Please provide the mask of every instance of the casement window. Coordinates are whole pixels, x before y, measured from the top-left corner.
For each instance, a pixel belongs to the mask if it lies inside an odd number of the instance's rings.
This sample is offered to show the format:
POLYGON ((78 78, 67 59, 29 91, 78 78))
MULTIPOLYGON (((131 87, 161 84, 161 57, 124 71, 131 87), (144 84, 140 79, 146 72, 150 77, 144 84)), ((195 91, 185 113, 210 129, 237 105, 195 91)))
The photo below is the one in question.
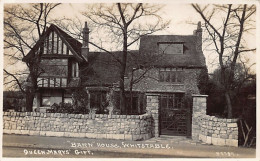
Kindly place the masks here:
POLYGON ((58 45, 58 37, 56 33, 57 32, 53 32, 53 53, 56 54, 57 54, 57 53, 58 49, 57 51, 58 45))
POLYGON ((164 54, 183 54, 183 43, 179 43, 167 42, 160 42, 159 44, 158 42, 159 48, 159 53, 164 54))
POLYGON ((48 49, 48 54, 51 54, 52 53, 53 45, 53 35, 51 32, 49 35, 48 49))
POLYGON ((68 59, 42 59, 41 62, 41 68, 43 69, 44 73, 41 74, 41 76, 45 76, 58 77, 67 77, 68 73, 68 59))
POLYGON ((51 106, 51 92, 49 91, 44 91, 46 92, 42 92, 41 97, 41 106, 51 106))
POLYGON ((64 101, 63 99, 64 103, 71 103, 72 105, 72 97, 71 93, 69 93, 65 91, 64 94, 64 101))
POLYGON ((73 62, 72 65, 72 77, 79 77, 79 67, 77 62, 73 62))
POLYGON ((162 82, 178 83, 183 83, 184 79, 184 73, 182 68, 161 68, 159 72, 159 81, 162 82))
POLYGON ((177 93, 173 94, 161 95, 160 98, 160 106, 164 108, 165 109, 179 109, 184 108, 184 94, 180 93, 177 93))

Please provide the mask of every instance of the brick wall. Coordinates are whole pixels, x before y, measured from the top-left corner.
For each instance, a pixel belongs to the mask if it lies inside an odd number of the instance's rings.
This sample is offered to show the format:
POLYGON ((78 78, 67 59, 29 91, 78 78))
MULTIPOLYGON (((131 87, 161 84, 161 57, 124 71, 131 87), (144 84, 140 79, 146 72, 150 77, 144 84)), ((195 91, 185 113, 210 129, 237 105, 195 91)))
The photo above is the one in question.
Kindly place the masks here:
POLYGON ((130 140, 143 140, 151 138, 151 121, 152 123, 151 115, 147 114, 139 115, 110 115, 96 114, 92 115, 72 114, 50 113, 24 112, 3 112, 3 132, 9 134, 39 135, 44 136, 84 137, 89 138, 111 139, 130 140))
POLYGON ((238 130, 237 119, 232 119, 218 118, 214 116, 212 116, 206 115, 206 105, 207 107, 206 100, 207 96, 203 95, 193 95, 193 104, 192 125, 192 139, 204 142, 204 143, 216 145, 227 146, 233 146, 237 147, 238 145, 238 130))

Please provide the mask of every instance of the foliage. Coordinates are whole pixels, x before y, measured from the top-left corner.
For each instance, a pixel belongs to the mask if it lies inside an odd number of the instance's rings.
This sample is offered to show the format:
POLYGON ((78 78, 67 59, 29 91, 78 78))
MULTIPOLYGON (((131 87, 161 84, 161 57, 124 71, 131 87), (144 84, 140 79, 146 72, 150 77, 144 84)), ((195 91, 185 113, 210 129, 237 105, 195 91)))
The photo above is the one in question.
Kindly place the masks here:
MULTIPOLYGON (((119 76, 120 104, 120 109, 121 113, 126 113, 126 101, 124 81, 126 73, 127 66, 128 56, 131 51, 128 49, 131 47, 138 44, 139 39, 143 36, 148 35, 161 30, 166 29, 170 21, 165 21, 161 18, 159 10, 163 7, 157 4, 129 3, 112 3, 110 4, 98 4, 88 5, 86 11, 81 13, 90 21, 88 21, 91 27, 91 37, 97 37, 98 39, 90 39, 89 44, 92 45, 99 50, 103 51, 111 55, 111 56, 117 63, 119 76), (119 57, 115 56, 111 51, 116 49, 122 51, 122 55, 119 57), (149 17, 150 21, 147 21, 149 17)), ((78 29, 81 24, 79 23, 75 25, 75 21, 71 20, 75 30, 70 30, 71 26, 62 24, 60 26, 77 38, 82 36, 81 32, 75 33, 72 32, 79 30, 78 29)))
POLYGON ((205 69, 200 70, 200 73, 198 77, 198 86, 200 93, 200 94, 204 94, 208 93, 208 89, 209 89, 208 87, 209 83, 208 72, 207 68, 203 68, 205 69))
MULTIPOLYGON (((251 94, 255 95, 256 85, 254 80, 255 76, 253 75, 248 74, 243 71, 241 67, 241 63, 236 65, 235 74, 235 78, 232 83, 232 91, 230 91, 230 96, 233 106, 234 104, 233 111, 233 116, 236 117, 240 117, 242 108, 246 108, 248 106, 247 101, 248 103, 248 96, 251 94)), ((217 115, 223 117, 227 117, 227 105, 225 101, 225 89, 219 80, 220 78, 220 69, 216 69, 209 79, 207 87, 208 87, 206 94, 209 95, 208 100, 208 106, 207 110, 208 114, 213 115, 217 115)), ((227 69, 225 75, 228 75, 228 71, 227 69)))
POLYGON ((72 96, 73 106, 75 109, 78 108, 84 108, 82 107, 87 108, 88 106, 88 94, 84 88, 78 88, 72 91, 72 96))
POLYGON ((3 110, 6 111, 10 109, 14 109, 16 111, 22 111, 22 107, 25 107, 25 102, 24 95, 19 91, 4 91, 3 94, 3 110))
POLYGON ((109 90, 111 91, 107 94, 107 98, 106 98, 108 102, 108 104, 107 109, 109 110, 109 114, 120 114, 120 96, 118 92, 116 92, 114 88, 112 89, 109 90))
POLYGON ((68 103, 58 103, 60 104, 55 103, 51 106, 51 110, 49 110, 49 112, 56 113, 73 113, 74 109, 73 111, 73 107, 72 104, 68 103))
POLYGON ((207 32, 206 40, 211 44, 205 45, 208 47, 207 50, 211 50, 217 53, 218 59, 218 64, 220 68, 220 72, 218 82, 222 85, 222 89, 224 92, 228 115, 228 118, 232 118, 233 112, 232 108, 234 107, 232 97, 233 91, 233 83, 236 78, 235 71, 236 66, 237 62, 243 58, 244 53, 251 52, 257 50, 254 48, 249 48, 245 39, 245 37, 249 31, 255 29, 255 20, 256 6, 244 4, 240 5, 226 4, 220 5, 216 4, 210 5, 204 5, 192 4, 192 5, 196 12, 200 15, 204 22, 204 26, 207 32))
MULTIPOLYGON (((245 146, 255 146, 256 128, 256 98, 255 100, 256 92, 256 82, 255 75, 248 75, 241 71, 240 65, 237 65, 236 71, 235 75, 237 76, 232 85, 233 89, 230 96, 232 101, 233 107, 233 117, 238 118, 242 121, 238 122, 239 128, 239 144, 245 146)), ((216 116, 221 117, 227 117, 227 110, 226 106, 227 106, 225 101, 223 101, 225 98, 224 89, 218 80, 220 73, 219 69, 214 72, 214 73, 209 80, 208 87, 208 95, 209 95, 207 103, 207 114, 216 116)))

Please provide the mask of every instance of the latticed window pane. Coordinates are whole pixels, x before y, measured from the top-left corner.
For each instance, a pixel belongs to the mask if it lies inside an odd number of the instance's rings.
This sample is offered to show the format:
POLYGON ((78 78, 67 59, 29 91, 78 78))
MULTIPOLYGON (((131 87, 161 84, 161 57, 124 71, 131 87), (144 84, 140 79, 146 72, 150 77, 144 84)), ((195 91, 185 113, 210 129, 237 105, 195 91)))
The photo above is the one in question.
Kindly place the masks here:
POLYGON ((54 87, 54 78, 50 78, 50 87, 54 87))
POLYGON ((47 54, 48 52, 48 37, 47 37, 44 43, 44 50, 43 54, 47 54))
POLYGON ((42 78, 37 78, 37 85, 38 87, 42 87, 43 86, 43 82, 42 78))
POLYGON ((161 82, 165 82, 182 83, 184 79, 184 76, 183 69, 181 69, 181 68, 177 70, 175 68, 169 69, 171 68, 167 68, 165 72, 165 69, 161 69, 159 72, 159 81, 161 82))
POLYGON ((170 82, 170 72, 166 71, 168 72, 165 72, 165 82, 170 82))
POLYGON ((160 71, 159 74, 159 80, 160 82, 164 82, 164 73, 166 72, 160 71))
POLYGON ((171 82, 176 82, 176 73, 177 72, 173 71, 171 73, 171 82))
POLYGON ((56 54, 57 52, 57 36, 56 32, 53 32, 53 53, 56 54))
POLYGON ((63 44, 61 39, 60 38, 59 36, 57 42, 58 40, 58 54, 62 54, 62 44, 63 44))
POLYGON ((62 82, 61 86, 64 87, 68 86, 67 85, 67 79, 66 78, 62 78, 62 82))
POLYGON ((55 81, 55 87, 60 87, 61 85, 61 78, 56 78, 55 81))
POLYGON ((49 82, 47 78, 44 78, 43 82, 43 86, 46 87, 48 87, 49 86, 49 82))
POLYGON ((63 50, 62 54, 66 55, 67 51, 67 47, 63 42, 63 50))
POLYGON ((181 71, 177 71, 177 78, 176 82, 183 82, 184 78, 183 72, 181 71))
POLYGON ((48 50, 48 54, 52 54, 53 40, 52 32, 51 34, 50 32, 49 39, 48 50))
POLYGON ((42 59, 41 62, 41 67, 44 71, 45 72, 40 75, 42 76, 55 76, 66 77, 68 73, 68 60, 66 59, 42 59))

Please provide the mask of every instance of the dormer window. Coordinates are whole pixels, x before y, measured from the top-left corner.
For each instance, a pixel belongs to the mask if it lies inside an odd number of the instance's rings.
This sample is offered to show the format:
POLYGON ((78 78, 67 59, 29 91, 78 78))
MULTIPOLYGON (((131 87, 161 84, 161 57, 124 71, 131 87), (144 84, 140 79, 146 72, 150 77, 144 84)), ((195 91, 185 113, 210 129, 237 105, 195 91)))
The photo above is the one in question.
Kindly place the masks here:
POLYGON ((159 47, 159 53, 164 54, 170 54, 172 55, 175 54, 173 55, 178 54, 183 54, 183 43, 179 42, 178 43, 174 42, 160 42, 158 43, 159 47))

